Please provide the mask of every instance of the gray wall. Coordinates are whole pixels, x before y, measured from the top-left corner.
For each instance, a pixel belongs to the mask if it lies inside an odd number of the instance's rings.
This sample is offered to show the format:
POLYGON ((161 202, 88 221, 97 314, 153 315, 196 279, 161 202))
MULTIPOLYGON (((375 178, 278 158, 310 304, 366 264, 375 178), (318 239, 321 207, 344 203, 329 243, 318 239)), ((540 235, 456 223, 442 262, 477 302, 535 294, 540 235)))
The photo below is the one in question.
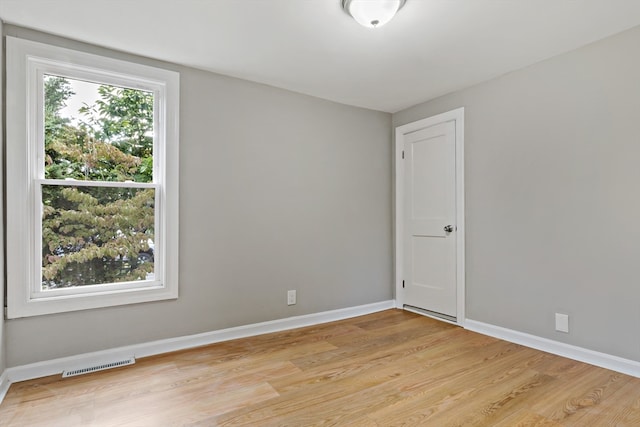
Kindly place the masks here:
POLYGON ((6 321, 8 367, 59 357, 281 318, 377 302, 392 299, 391 212, 391 115, 347 106, 261 85, 192 69, 132 57, 6 25, 7 34, 171 68, 181 73, 180 208, 180 297, 177 301, 159 302, 6 321), (298 305, 286 306, 287 289, 298 289, 298 305))
POLYGON ((635 360, 640 360, 640 283, 638 277, 640 248, 640 26, 629 31, 474 87, 411 108, 393 115, 393 125, 397 126, 459 107, 465 106, 466 203, 467 318, 635 360), (570 335, 554 331, 554 312, 570 314, 570 335))
MULTIPOLYGON (((4 245, 0 243, 0 307, 3 311, 0 316, 0 375, 6 367, 6 346, 4 316, 4 252, 3 254, 4 245)), ((3 128, 4 107, 0 111, 0 139, 0 147, 2 147, 4 135, 3 128)), ((4 100, 3 87, 3 73, 4 67, 0 67, 0 100, 4 100)), ((0 188, 2 188, 3 166, 4 162, 0 158, 0 188)), ((0 43, 0 58, 4 58, 4 43, 0 43)), ((4 242, 4 227, 0 227, 0 242, 4 242)), ((0 212, 3 211, 2 206, 3 198, 0 198, 0 212)), ((2 21, 0 21, 0 34, 2 33, 3 27, 2 21)), ((4 153, 1 149, 0 153, 4 153)))

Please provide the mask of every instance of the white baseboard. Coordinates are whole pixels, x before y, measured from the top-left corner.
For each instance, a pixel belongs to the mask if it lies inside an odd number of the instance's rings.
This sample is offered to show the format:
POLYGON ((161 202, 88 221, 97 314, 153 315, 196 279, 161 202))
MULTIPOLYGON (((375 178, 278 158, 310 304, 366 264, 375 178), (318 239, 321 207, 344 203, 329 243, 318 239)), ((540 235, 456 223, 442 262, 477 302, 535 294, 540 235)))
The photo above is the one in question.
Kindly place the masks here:
POLYGON ((292 329, 355 317, 394 308, 396 303, 392 300, 376 303, 275 320, 198 334, 156 341, 56 359, 8 368, 3 375, 8 383, 23 381, 61 373, 65 370, 75 368, 79 366, 91 366, 105 363, 112 360, 133 357, 138 358, 156 355, 236 339, 292 329))
POLYGON ((473 320, 465 319, 465 328, 472 331, 539 350, 575 360, 615 371, 636 377, 640 377, 640 362, 611 355, 583 348, 521 332, 473 320))
POLYGON ((0 402, 1 404, 5 396, 9 389, 11 383, 9 379, 7 371, 5 369, 0 376, 0 402))

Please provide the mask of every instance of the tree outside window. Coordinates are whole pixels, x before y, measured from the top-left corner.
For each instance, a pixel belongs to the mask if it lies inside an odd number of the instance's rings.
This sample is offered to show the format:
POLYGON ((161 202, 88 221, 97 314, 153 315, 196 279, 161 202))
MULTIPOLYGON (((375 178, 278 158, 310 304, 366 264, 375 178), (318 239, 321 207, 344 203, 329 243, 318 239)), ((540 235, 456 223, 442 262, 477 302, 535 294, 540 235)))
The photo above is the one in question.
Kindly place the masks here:
MULTIPOLYGON (((70 181, 68 185, 42 185, 42 290, 153 279, 154 273, 153 249, 155 189, 148 188, 73 186, 70 181)), ((44 119, 45 179, 120 182, 153 182, 153 94, 145 91, 77 81, 58 76, 44 75, 44 119), (85 103, 75 112, 66 111, 70 100, 79 103, 71 83, 97 94, 98 99, 90 104, 85 103)))

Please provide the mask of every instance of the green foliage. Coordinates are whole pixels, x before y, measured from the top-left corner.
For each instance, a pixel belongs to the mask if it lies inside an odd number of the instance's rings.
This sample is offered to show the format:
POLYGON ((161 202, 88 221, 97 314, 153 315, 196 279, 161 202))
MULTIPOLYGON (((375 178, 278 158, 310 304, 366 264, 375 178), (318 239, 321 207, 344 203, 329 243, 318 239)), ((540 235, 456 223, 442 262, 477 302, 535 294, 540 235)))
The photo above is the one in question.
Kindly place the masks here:
POLYGON ((133 89, 129 89, 103 85, 99 87, 98 91, 101 98, 92 106, 85 106, 79 111, 89 117, 88 123, 92 128, 96 139, 110 142, 117 147, 124 153, 143 158, 151 156, 153 123, 153 97, 151 93, 133 89))
POLYGON ((67 80, 60 77, 47 76, 45 80, 45 177, 49 179, 62 179, 69 178, 85 180, 151 182, 153 177, 153 95, 148 92, 102 85, 98 89, 100 99, 92 105, 84 105, 80 110, 82 121, 76 125, 72 125, 69 119, 60 116, 60 111, 65 105, 70 96, 74 95, 67 80))
MULTIPOLYGON (((142 280, 154 271, 153 262, 144 262, 152 253, 148 244, 154 240, 154 189, 147 189, 94 186, 74 186, 71 181, 68 186, 42 185, 43 214, 42 223, 42 257, 43 289, 142 280), (146 259, 138 256, 146 253, 146 259)), ((73 179, 87 181, 118 181, 151 182, 153 177, 153 95, 144 91, 103 86, 99 87, 100 99, 93 105, 85 105, 81 110, 81 120, 72 121, 60 115, 60 111, 74 93, 68 81, 62 77, 46 76, 45 83, 45 178, 50 179, 73 179)))
POLYGON ((139 252, 149 251, 149 239, 153 237, 154 217, 154 189, 88 187, 43 186, 43 240, 47 245, 43 250, 43 278, 45 285, 49 288, 53 287, 107 283, 145 279, 147 274, 153 272, 153 263, 138 262, 139 252))
POLYGON ((45 145, 48 139, 53 139, 58 137, 66 125, 69 125, 69 120, 59 116, 58 111, 66 106, 66 100, 71 96, 75 94, 71 89, 67 80, 61 77, 49 76, 45 76, 45 107, 44 111, 45 129, 45 145))

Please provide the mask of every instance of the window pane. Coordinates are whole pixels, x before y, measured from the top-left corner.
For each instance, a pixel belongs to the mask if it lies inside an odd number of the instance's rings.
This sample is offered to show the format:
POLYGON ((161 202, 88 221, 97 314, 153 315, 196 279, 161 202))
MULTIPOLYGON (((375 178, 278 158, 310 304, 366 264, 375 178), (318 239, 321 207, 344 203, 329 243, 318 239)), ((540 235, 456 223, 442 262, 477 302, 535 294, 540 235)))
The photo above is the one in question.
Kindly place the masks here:
POLYGON ((43 216, 42 223, 42 290, 154 279, 154 233, 155 189, 42 185, 43 216))
POLYGON ((79 180, 152 182, 153 173, 153 93, 136 89, 125 88, 50 75, 44 75, 44 85, 45 179, 65 179, 70 178, 79 180))

